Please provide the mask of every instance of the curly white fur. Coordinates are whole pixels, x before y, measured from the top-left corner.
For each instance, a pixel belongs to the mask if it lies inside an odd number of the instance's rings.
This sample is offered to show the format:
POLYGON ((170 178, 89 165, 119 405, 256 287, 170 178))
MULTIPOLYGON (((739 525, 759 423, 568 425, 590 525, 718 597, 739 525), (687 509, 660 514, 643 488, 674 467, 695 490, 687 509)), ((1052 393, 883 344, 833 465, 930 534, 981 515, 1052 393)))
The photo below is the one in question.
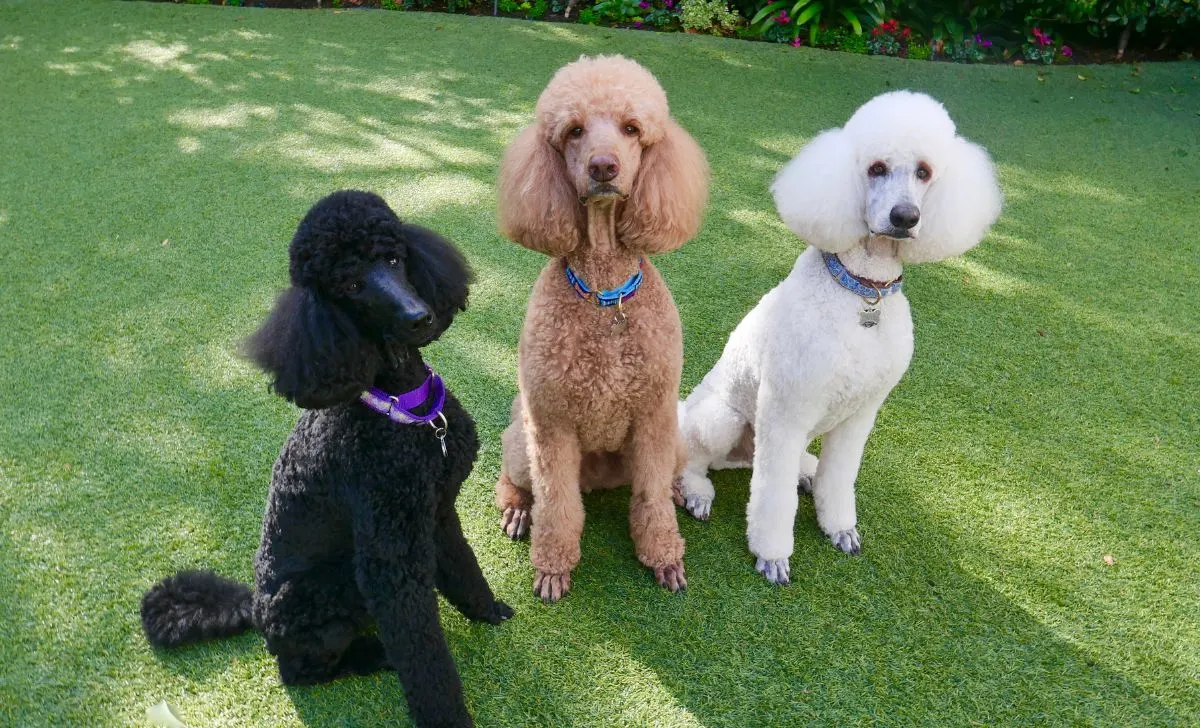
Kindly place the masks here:
POLYGON ((863 105, 842 128, 822 132, 782 169, 771 187, 777 208, 787 227, 810 244, 785 280, 766 295, 733 332, 720 359, 679 409, 689 459, 681 480, 682 499, 693 516, 707 518, 715 492, 706 472, 712 467, 754 467, 747 511, 749 548, 758 558, 758 569, 772 582, 787 583, 799 484, 811 484, 819 524, 836 546, 849 553, 859 552, 854 487, 865 445, 880 407, 908 367, 914 346, 908 300, 900 292, 881 300, 879 325, 868 328, 859 323, 864 299, 840 286, 827 271, 821 251, 837 253, 847 269, 860 278, 885 281, 899 277, 903 263, 936 261, 962 253, 977 244, 1000 213, 1001 197, 988 154, 981 148, 956 135, 955 126, 940 103, 923 94, 897 90, 877 97, 863 105), (753 435, 752 462, 736 453, 747 432, 753 435), (806 450, 817 436, 823 436, 820 462, 806 450))

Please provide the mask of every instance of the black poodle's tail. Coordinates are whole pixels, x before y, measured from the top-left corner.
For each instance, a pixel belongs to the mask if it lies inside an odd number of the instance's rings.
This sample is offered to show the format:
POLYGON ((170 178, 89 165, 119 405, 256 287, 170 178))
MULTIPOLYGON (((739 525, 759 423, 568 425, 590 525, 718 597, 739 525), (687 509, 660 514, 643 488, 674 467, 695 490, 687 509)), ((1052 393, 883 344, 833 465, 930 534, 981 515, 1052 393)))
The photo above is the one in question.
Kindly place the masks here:
POLYGON ((173 647, 193 642, 240 634, 254 627, 251 611, 252 591, 245 585, 220 576, 210 571, 182 571, 175 576, 166 578, 152 587, 142 598, 141 615, 143 629, 150 643, 162 647, 173 647))

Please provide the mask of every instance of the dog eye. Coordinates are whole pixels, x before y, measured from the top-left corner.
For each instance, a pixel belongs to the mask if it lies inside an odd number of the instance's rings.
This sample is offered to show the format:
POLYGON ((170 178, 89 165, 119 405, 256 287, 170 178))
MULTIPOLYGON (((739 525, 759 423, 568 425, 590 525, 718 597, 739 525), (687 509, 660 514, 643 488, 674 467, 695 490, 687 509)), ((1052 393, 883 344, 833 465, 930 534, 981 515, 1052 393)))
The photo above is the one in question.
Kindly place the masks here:
POLYGON ((363 288, 363 283, 359 281, 355 281, 348 284, 347 289, 350 293, 354 294, 360 292, 363 288))
POLYGON ((578 126, 571 128, 568 135, 574 138, 578 138, 582 136, 584 131, 582 127, 578 126))
POLYGON ((635 136, 639 134, 640 130, 636 125, 632 124, 626 124, 624 127, 624 133, 631 136, 635 136))
POLYGON ((915 173, 917 178, 923 181, 928 181, 932 175, 932 171, 928 165, 922 162, 918 167, 915 173))
POLYGON ((393 268, 397 267, 399 264, 399 259, 396 257, 392 257, 387 260, 389 266, 393 268))
POLYGON ((882 162, 878 161, 872 164, 868 169, 868 175, 872 177, 878 177, 886 175, 888 171, 887 165, 882 162))

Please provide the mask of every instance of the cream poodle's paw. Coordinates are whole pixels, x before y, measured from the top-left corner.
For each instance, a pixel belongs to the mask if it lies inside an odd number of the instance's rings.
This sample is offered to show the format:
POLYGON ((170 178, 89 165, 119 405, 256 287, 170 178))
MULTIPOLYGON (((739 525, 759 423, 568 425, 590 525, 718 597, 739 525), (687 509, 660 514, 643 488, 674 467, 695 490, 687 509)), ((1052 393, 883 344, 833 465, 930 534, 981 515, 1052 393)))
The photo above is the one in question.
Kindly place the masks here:
POLYGON ((790 584, 790 564, 788 558, 778 559, 768 559, 758 558, 756 564, 756 570, 766 578, 768 582, 778 585, 786 585, 790 584))
POLYGON ((571 584, 571 573, 554 574, 536 570, 533 593, 547 604, 556 602, 569 592, 571 584))
POLYGON ((678 592, 687 588, 687 583, 684 566, 682 560, 678 562, 667 566, 659 567, 655 567, 653 570, 657 584, 671 592, 678 592))
POLYGON ((861 539, 855 527, 850 529, 839 531, 830 535, 831 543, 845 553, 851 555, 859 555, 861 548, 861 539))
POLYGON ((510 506, 503 511, 500 524, 502 529, 512 540, 519 540, 527 534, 531 521, 531 509, 515 506, 510 506))
POLYGON ((819 462, 818 458, 809 452, 803 452, 801 459, 801 474, 798 483, 798 491, 805 494, 811 495, 813 491, 813 484, 815 480, 819 462))
POLYGON ((710 480, 706 477, 685 473, 676 479, 673 485, 673 498, 676 505, 683 507, 696 519, 704 521, 709 520, 712 504, 715 497, 715 490, 710 480))

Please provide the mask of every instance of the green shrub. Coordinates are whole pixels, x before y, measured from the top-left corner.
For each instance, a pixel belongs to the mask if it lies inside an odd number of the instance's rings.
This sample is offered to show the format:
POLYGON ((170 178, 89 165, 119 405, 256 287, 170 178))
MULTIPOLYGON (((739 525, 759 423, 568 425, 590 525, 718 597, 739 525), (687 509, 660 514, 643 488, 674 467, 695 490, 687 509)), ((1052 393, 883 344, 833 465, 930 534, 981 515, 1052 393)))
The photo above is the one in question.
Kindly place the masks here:
POLYGON ((908 46, 908 58, 915 60, 929 60, 932 56, 932 47, 927 43, 915 43, 908 46))
POLYGON ((750 20, 751 24, 757 26, 764 37, 771 26, 778 24, 789 28, 792 39, 798 39, 802 33, 807 33, 809 43, 815 46, 820 42, 822 33, 838 28, 848 28, 856 34, 862 34, 863 24, 874 25, 880 23, 887 12, 883 0, 776 0, 760 7, 750 20))
POLYGON ((679 19, 682 26, 687 29, 716 34, 732 33, 742 24, 743 20, 739 14, 731 10, 725 0, 682 0, 680 7, 679 19))
POLYGON ((600 19, 597 12, 590 8, 586 8, 579 11, 577 18, 578 22, 582 24, 597 25, 600 19))

